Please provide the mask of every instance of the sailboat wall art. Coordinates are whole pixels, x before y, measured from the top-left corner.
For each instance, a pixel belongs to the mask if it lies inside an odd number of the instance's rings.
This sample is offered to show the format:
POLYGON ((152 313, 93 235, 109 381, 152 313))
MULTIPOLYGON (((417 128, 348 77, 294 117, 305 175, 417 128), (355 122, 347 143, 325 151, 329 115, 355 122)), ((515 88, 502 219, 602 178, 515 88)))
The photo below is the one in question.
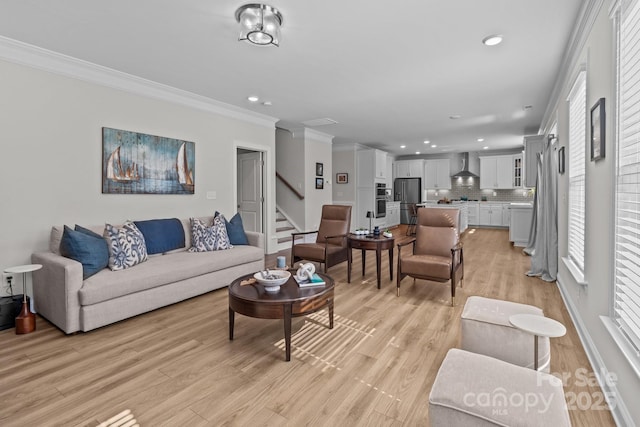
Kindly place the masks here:
POLYGON ((195 146, 193 142, 103 127, 102 132, 103 141, 102 154, 102 193, 107 194, 194 194, 195 172, 195 146))

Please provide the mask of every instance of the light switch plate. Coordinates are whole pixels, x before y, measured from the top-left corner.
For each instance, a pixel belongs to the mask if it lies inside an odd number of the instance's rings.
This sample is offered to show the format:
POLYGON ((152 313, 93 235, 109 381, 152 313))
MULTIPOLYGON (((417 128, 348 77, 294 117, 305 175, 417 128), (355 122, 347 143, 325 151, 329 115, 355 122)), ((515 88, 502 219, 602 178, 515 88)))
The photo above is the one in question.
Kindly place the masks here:
POLYGON ((216 199, 217 197, 217 192, 215 191, 207 191, 206 196, 207 199, 212 200, 216 199))

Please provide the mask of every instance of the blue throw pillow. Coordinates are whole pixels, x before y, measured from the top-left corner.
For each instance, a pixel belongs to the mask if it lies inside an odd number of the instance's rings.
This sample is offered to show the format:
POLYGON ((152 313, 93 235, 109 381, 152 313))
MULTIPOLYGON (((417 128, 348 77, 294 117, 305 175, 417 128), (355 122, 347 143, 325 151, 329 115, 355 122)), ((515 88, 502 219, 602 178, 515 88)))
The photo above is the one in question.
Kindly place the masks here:
POLYGON ((108 246, 104 238, 88 229, 76 225, 76 231, 65 225, 60 245, 60 253, 64 256, 77 261, 81 263, 83 268, 83 279, 90 277, 108 266, 109 256, 108 246))
POLYGON ((241 216, 237 213, 231 218, 230 222, 225 219, 226 228, 230 243, 233 245, 249 245, 248 239, 244 230, 241 216))
POLYGON ((185 247, 185 237, 183 225, 179 219, 172 218, 170 219, 159 219, 143 221, 134 221, 134 223, 139 230, 143 234, 148 254, 154 254, 167 252, 176 249, 185 247))

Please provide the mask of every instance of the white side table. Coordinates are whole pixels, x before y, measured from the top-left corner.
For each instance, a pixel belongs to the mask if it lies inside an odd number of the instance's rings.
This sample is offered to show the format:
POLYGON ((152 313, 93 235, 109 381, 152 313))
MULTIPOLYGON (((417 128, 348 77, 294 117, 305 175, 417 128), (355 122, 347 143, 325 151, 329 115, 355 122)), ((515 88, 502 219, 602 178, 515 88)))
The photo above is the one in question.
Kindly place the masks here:
POLYGON ((5 269, 3 273, 16 274, 22 274, 23 292, 23 304, 22 309, 16 320, 16 334, 26 334, 34 331, 36 326, 35 320, 35 316, 31 311, 27 304, 26 274, 27 274, 42 268, 42 264, 30 264, 28 265, 24 265, 12 267, 5 269))
POLYGON ((566 333, 566 327, 557 321, 543 316, 531 314, 517 314, 509 317, 509 321, 514 327, 534 335, 534 369, 538 371, 538 337, 540 336, 552 338, 564 336, 566 333))

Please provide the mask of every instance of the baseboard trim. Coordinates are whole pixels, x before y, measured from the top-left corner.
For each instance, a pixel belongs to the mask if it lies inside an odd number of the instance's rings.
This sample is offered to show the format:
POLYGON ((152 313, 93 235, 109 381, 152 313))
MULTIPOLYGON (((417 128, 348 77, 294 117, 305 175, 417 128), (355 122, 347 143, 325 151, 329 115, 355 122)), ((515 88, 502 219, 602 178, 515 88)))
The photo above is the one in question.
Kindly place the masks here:
POLYGON ((576 328, 577 333, 584 348, 588 359, 592 366, 595 372, 600 373, 596 377, 608 404, 611 409, 611 413, 617 426, 631 426, 635 424, 623 400, 622 400, 615 384, 611 385, 602 380, 610 374, 587 329, 577 308, 574 304, 566 287, 563 282, 561 273, 559 272, 556 282, 562 298, 576 328))

